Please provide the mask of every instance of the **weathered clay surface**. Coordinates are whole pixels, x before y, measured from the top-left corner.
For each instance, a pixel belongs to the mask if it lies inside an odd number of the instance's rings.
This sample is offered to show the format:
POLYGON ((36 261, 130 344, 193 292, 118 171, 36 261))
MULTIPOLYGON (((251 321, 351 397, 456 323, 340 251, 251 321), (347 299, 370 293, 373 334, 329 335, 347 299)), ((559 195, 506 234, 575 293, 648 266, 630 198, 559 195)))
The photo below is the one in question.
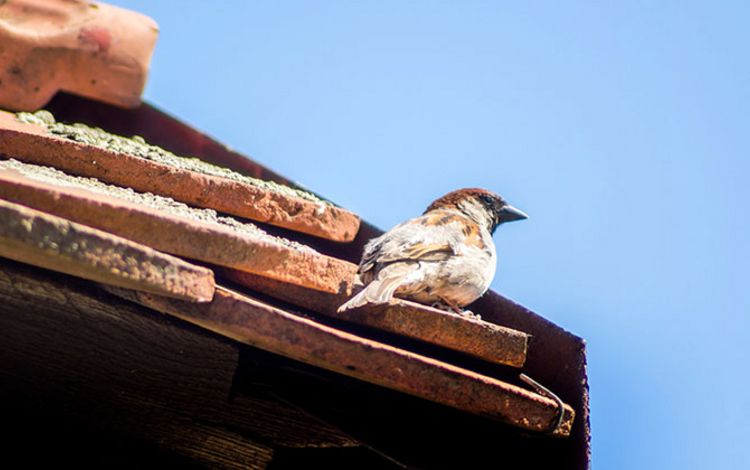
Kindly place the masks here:
POLYGON ((60 89, 123 107, 134 107, 140 104, 152 54, 159 32, 155 22, 144 15, 105 4, 74 0, 0 0, 0 93, 0 108, 31 111, 43 107, 60 89))
POLYGON ((350 241, 356 236, 360 222, 356 215, 346 210, 269 190, 250 184, 178 168, 161 163, 50 135, 42 126, 19 122, 14 114, 0 112, 0 153, 30 163, 52 166, 72 174, 91 177, 122 186, 166 196, 185 203, 243 217, 336 241, 350 241))
POLYGON ((0 170, 6 170, 19 173, 24 177, 39 182, 69 188, 75 188, 120 199, 137 205, 200 222, 204 222, 261 238, 271 242, 283 244, 300 250, 315 251, 308 246, 282 237, 273 236, 250 221, 243 221, 227 216, 223 216, 211 209, 195 208, 169 198, 149 193, 142 193, 126 188, 105 183, 93 178, 70 175, 54 168, 25 163, 12 159, 3 160, 0 156, 0 170))
POLYGON ((356 268, 353 264, 318 253, 313 250, 282 242, 276 237, 257 235, 207 221, 199 221, 168 210, 159 210, 130 202, 119 198, 74 187, 63 181, 58 185, 31 179, 14 170, 4 169, 0 164, 0 197, 21 204, 109 232, 165 252, 257 274, 288 283, 326 292, 338 292, 347 286, 341 279, 351 279, 356 268))
POLYGON ((192 265, 181 260, 119 237, 23 206, 0 200, 0 256, 41 267, 116 286, 124 287, 197 302, 204 302, 212 299, 215 287, 213 273, 210 269, 192 265))
POLYGON ((175 168, 187 170, 211 176, 215 176, 253 185, 276 192, 326 205, 331 204, 309 192, 270 181, 250 177, 221 166, 215 165, 197 158, 180 156, 163 148, 148 142, 141 136, 126 137, 109 132, 97 127, 93 127, 80 123, 69 124, 57 121, 53 114, 46 110, 41 110, 34 113, 21 112, 16 114, 17 120, 25 123, 42 125, 50 134, 81 143, 91 145, 118 153, 137 157, 164 164, 175 168))
MULTIPOLYGON (((548 430, 557 417, 557 404, 552 400, 522 388, 436 360, 338 330, 289 313, 235 292, 219 287, 211 304, 193 304, 141 293, 125 295, 143 305, 180 318, 241 342, 309 364, 466 411, 499 420, 526 430, 542 432, 548 430)), ((562 425, 557 428, 555 435, 562 437, 570 433, 575 414, 571 407, 565 405, 562 425)))
POLYGON ((401 300, 396 300, 388 304, 366 306, 339 314, 335 310, 349 298, 350 285, 340 293, 329 293, 319 292, 297 286, 285 286, 276 281, 248 273, 228 270, 223 273, 232 281, 256 291, 325 315, 399 334, 472 355, 491 362, 517 367, 523 367, 525 361, 529 336, 523 332, 479 320, 469 319, 412 302, 401 300))

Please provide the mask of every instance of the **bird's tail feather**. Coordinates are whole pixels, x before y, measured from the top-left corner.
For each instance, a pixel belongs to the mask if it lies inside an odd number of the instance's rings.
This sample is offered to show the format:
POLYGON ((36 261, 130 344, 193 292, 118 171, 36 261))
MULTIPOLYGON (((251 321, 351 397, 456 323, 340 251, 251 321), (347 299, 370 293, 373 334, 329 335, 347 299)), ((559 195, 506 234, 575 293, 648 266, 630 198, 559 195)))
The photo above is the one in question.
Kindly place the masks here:
POLYGON ((397 288, 401 285, 402 276, 392 277, 380 280, 374 280, 361 291, 337 309, 339 313, 351 309, 360 307, 367 304, 379 304, 388 303, 392 298, 397 288))

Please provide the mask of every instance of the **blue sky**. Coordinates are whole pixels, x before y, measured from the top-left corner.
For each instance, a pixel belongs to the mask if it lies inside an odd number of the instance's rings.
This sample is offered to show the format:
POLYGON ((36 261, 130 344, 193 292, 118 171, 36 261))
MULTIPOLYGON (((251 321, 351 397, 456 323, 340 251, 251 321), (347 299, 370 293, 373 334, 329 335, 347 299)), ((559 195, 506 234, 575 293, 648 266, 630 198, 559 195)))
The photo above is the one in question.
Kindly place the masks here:
POLYGON ((479 186, 493 189, 530 214, 530 220, 502 227, 495 235, 501 263, 493 287, 588 340, 595 469, 738 469, 750 466, 750 357, 749 218, 750 188, 750 4, 745 2, 631 1, 603 6, 603 2, 375 1, 371 2, 123 1, 112 2, 151 15, 161 28, 146 99, 246 154, 355 211, 384 229, 421 212, 433 198, 458 187, 479 186))

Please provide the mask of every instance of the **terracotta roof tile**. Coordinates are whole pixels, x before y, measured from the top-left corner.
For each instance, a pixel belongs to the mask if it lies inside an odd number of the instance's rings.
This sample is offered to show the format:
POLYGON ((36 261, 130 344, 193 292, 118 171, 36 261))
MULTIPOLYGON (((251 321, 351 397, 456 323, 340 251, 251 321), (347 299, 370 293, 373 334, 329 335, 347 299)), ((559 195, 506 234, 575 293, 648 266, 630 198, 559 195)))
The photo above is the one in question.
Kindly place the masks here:
MULTIPOLYGON (((261 182, 253 184, 239 175, 217 169, 218 174, 225 173, 238 179, 232 179, 187 169, 137 156, 67 139, 51 134, 41 125, 20 122, 14 114, 0 111, 0 153, 30 163, 52 166, 72 174, 96 178, 107 182, 169 197, 195 206, 209 208, 222 212, 337 241, 352 241, 359 228, 359 218, 351 212, 323 202, 302 198, 298 190, 286 189, 276 185, 271 188, 261 182)), ((189 167, 196 163, 190 159, 182 159, 189 167)))
POLYGON ((219 223, 208 212, 189 217, 189 212, 197 210, 184 207, 177 208, 163 203, 161 208, 150 207, 117 197, 115 188, 107 195, 105 184, 95 187, 98 192, 85 189, 83 182, 77 184, 74 178, 65 179, 59 175, 48 175, 41 181, 32 177, 41 177, 43 168, 0 160, 0 197, 66 218, 76 222, 100 229, 172 254, 255 273, 285 282, 329 292, 338 292, 342 287, 342 279, 352 278, 355 267, 350 263, 318 253, 307 247, 268 235, 259 229, 253 230, 236 222, 232 225, 219 223))
POLYGON ((0 256, 111 285, 140 290, 196 302, 210 301, 214 293, 214 278, 211 270, 193 265, 134 242, 51 215, 0 199, 0 256))
POLYGON ((492 362, 521 368, 525 362, 529 336, 523 332, 484 321, 464 318, 426 306, 403 300, 397 300, 389 304, 369 306, 341 313, 336 312, 337 308, 349 298, 346 293, 325 293, 295 286, 285 286, 279 282, 248 273, 226 270, 224 274, 231 280, 256 291, 331 317, 345 319, 351 322, 384 330, 455 350, 492 362))
POLYGON ((36 110, 43 106, 61 89, 120 106, 133 107, 141 104, 141 95, 146 82, 151 57, 159 32, 157 25, 152 19, 141 14, 101 3, 54 0, 8 0, 0 2, 0 42, 3 46, 3 66, 0 70, 0 107, 15 110, 36 110))

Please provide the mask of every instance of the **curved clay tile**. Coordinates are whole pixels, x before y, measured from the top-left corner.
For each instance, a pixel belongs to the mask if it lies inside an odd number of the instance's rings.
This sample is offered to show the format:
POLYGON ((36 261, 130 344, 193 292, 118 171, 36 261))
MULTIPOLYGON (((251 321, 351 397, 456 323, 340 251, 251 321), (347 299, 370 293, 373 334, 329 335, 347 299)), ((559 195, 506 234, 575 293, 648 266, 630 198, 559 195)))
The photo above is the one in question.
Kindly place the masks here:
POLYGON ((136 107, 146 82, 150 60, 158 34, 158 26, 152 19, 141 14, 104 4, 74 0, 0 0, 0 108, 15 110, 35 110, 44 106, 60 89, 123 107, 136 107))

